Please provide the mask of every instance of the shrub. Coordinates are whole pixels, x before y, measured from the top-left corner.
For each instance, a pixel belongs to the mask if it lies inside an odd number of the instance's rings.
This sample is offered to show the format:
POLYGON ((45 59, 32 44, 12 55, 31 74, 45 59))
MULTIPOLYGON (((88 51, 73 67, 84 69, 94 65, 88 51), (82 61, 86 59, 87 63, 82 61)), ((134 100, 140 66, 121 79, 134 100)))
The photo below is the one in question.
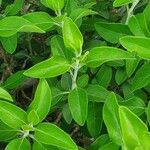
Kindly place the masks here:
POLYGON ((0 34, 1 48, 0 57, 1 61, 0 114, 0 140, 3 148, 7 150, 85 150, 119 150, 120 148, 124 150, 150 150, 150 133, 148 129, 150 124, 150 118, 149 87, 150 77, 149 73, 150 67, 149 61, 150 57, 150 5, 148 0, 116 0, 112 1, 102 0, 42 0, 38 1, 30 0, 26 1, 22 0, 15 0, 13 4, 9 1, 1 1, 0 34))

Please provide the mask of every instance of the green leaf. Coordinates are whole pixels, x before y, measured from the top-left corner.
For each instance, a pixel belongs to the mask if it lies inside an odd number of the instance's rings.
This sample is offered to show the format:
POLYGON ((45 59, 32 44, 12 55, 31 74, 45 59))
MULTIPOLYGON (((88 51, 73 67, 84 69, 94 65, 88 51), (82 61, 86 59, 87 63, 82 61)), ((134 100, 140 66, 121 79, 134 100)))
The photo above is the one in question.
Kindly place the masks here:
POLYGON ((10 5, 7 6, 4 12, 5 15, 15 15, 20 11, 23 6, 24 2, 24 0, 14 0, 14 3, 10 5))
POLYGON ((113 4, 114 7, 119 7, 125 5, 127 5, 134 2, 136 0, 115 0, 113 4))
POLYGON ((114 93, 110 93, 109 96, 106 101, 103 108, 103 118, 108 131, 109 135, 113 142, 119 145, 122 145, 122 138, 120 125, 119 120, 119 115, 118 113, 119 105, 118 105, 116 97, 114 93))
POLYGON ((150 28, 150 19, 149 15, 150 9, 150 4, 148 4, 145 9, 143 13, 144 13, 146 21, 146 23, 148 27, 149 30, 150 28))
POLYGON ((48 145, 52 145, 57 146, 61 148, 73 150, 77 150, 77 147, 73 141, 67 133, 66 133, 55 125, 54 124, 46 123, 42 123, 38 125, 35 129, 35 133, 34 138, 38 141, 44 144, 48 145))
POLYGON ((63 31, 63 35, 64 43, 66 47, 72 49, 72 51, 78 54, 79 53, 82 51, 83 39, 82 35, 76 24, 73 22, 71 18, 67 17, 64 20, 62 29, 63 31))
POLYGON ((142 29, 137 17, 133 15, 132 15, 129 20, 128 23, 128 27, 129 25, 130 30, 134 35, 139 36, 145 36, 142 29))
POLYGON ((0 141, 3 142, 8 142, 16 137, 18 130, 15 130, 11 128, 5 124, 1 121, 0 122, 0 141))
POLYGON ((41 3, 45 6, 55 11, 55 12, 59 11, 57 12, 61 11, 61 10, 64 6, 64 0, 56 0, 58 1, 52 0, 40 0, 41 3))
POLYGON ((27 118, 29 123, 32 123, 34 125, 38 124, 40 121, 39 117, 36 111, 35 110, 31 110, 28 114, 27 118))
POLYGON ((141 136, 143 132, 147 132, 148 130, 147 126, 132 112, 127 108, 123 106, 120 106, 119 109, 119 113, 120 123, 122 132, 123 142, 124 140, 124 145, 126 148, 127 149, 135 149, 139 144, 139 146, 142 145, 142 139, 141 141, 142 136, 141 136))
POLYGON ((87 118, 88 103, 88 99, 87 94, 85 90, 81 88, 76 88, 70 92, 68 96, 68 101, 70 110, 73 118, 79 125, 83 126, 87 118))
POLYGON ((120 39, 120 41, 121 45, 129 51, 131 52, 135 52, 133 51, 137 52, 137 55, 145 59, 150 59, 150 47, 149 42, 150 44, 150 38, 141 37, 131 36, 127 36, 120 39))
POLYGON ((5 99, 6 100, 13 101, 12 97, 11 96, 7 91, 0 87, 0 99, 5 99))
POLYGON ((150 68, 150 64, 148 63, 149 64, 145 64, 140 68, 139 69, 136 73, 134 79, 133 77, 132 86, 132 90, 134 91, 143 87, 147 85, 150 81, 150 70, 149 72, 150 68))
POLYGON ((107 144, 98 149, 99 150, 109 150, 107 149, 115 150, 119 150, 119 146, 111 142, 107 144))
POLYGON ((133 74, 137 67, 140 61, 140 58, 136 58, 135 60, 126 60, 126 73, 128 77, 131 77, 132 73, 133 74))
POLYGON ((83 8, 78 8, 74 10, 73 10, 70 15, 70 19, 71 17, 73 21, 76 22, 80 19, 86 16, 96 14, 98 14, 94 11, 89 9, 83 8))
POLYGON ((62 110, 63 116, 66 122, 69 124, 72 122, 72 116, 70 111, 69 106, 67 103, 66 105, 64 105, 62 110))
POLYGON ((102 66, 96 75, 96 79, 99 85, 104 87, 107 88, 112 78, 112 68, 108 66, 104 65, 102 65, 102 66))
POLYGON ((126 70, 122 69, 118 69, 116 72, 115 76, 115 80, 118 85, 121 85, 127 78, 126 70))
POLYGON ((20 108, 8 102, 2 101, 0 101, 0 119, 6 124, 12 128, 19 129, 20 129, 21 126, 26 124, 27 122, 27 115, 25 111, 24 111, 20 108))
POLYGON ((126 100, 120 102, 119 104, 127 107, 134 113, 139 116, 145 112, 145 107, 146 107, 144 102, 141 98, 134 96, 132 96, 132 97, 126 100))
POLYGON ((49 78, 58 76, 65 73, 66 72, 70 69, 70 64, 63 58, 58 56, 55 56, 51 57, 51 58, 41 62, 35 65, 29 69, 24 72, 24 75, 35 78, 49 78))
POLYGON ((38 27, 43 30, 44 30, 44 31, 49 29, 53 27, 54 23, 54 19, 51 17, 50 16, 48 13, 42 12, 34 12, 32 13, 28 13, 23 16, 23 18, 24 18, 29 21, 31 22, 38 27))
POLYGON ((8 37, 1 37, 0 39, 3 46, 3 47, 6 51, 7 52, 11 54, 16 50, 17 46, 17 36, 15 33, 15 35, 8 37))
POLYGON ((27 20, 21 17, 17 16, 11 16, 9 17, 5 17, 4 19, 0 20, 0 36, 3 37, 8 37, 13 35, 17 33, 18 32, 31 32, 46 33, 43 30, 33 24, 27 20))
POLYGON ((145 113, 146 111, 147 120, 150 126, 150 102, 148 102, 148 103, 145 113))
POLYGON ((30 150, 31 148, 31 146, 29 142, 26 138, 21 138, 23 139, 19 138, 21 139, 15 139, 10 142, 6 147, 5 150, 30 150))
POLYGON ((36 124, 42 121, 46 117, 50 110, 52 96, 51 95, 51 91, 49 86, 46 80, 44 79, 42 79, 40 80, 35 93, 34 99, 28 108, 28 113, 29 113, 34 110, 39 118, 39 122, 36 122, 36 124))
POLYGON ((89 78, 88 74, 84 74, 78 78, 77 82, 77 86, 82 88, 86 87, 89 81, 89 78))
POLYGON ((90 51, 87 57, 87 58, 86 62, 89 67, 97 67, 101 65, 106 62, 118 60, 130 59, 134 59, 131 53, 124 51, 124 50, 112 47, 102 46, 103 47, 98 47, 94 48, 91 50, 90 51))
POLYGON ((6 79, 6 80, 2 85, 4 88, 9 89, 13 89, 19 86, 25 81, 26 77, 26 76, 23 75, 24 70, 20 71, 19 71, 11 75, 11 76, 6 79))
POLYGON ((127 25, 122 24, 118 23, 109 23, 99 22, 95 24, 95 28, 99 35, 106 40, 111 43, 118 43, 120 38, 127 35, 132 35, 132 34, 127 25))
POLYGON ((103 121, 102 114, 102 109, 103 105, 101 103, 91 102, 89 104, 88 110, 87 123, 87 127, 89 132, 91 136, 95 138, 96 136, 97 138, 100 133, 102 126, 103 121))
POLYGON ((58 35, 57 35, 53 37, 52 36, 50 43, 51 49, 53 56, 60 56, 65 58, 69 60, 71 60, 73 57, 74 56, 72 52, 71 51, 67 51, 69 50, 65 47, 64 42, 62 37, 58 35))
POLYGON ((94 84, 96 85, 94 85, 90 84, 92 85, 88 85, 87 90, 88 98, 90 101, 101 102, 105 102, 109 93, 104 87, 94 84))

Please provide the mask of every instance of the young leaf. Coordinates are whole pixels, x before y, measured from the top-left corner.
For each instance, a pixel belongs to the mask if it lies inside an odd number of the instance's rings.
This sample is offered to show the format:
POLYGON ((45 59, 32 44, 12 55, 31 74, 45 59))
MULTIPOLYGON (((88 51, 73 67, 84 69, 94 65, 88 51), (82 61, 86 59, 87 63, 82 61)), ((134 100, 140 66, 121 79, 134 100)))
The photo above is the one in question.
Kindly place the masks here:
POLYGON ((103 120, 102 115, 102 109, 103 105, 101 103, 91 102, 89 104, 88 110, 87 123, 87 127, 89 132, 92 137, 98 137, 98 136, 100 133, 102 125, 103 120))
POLYGON ((106 40, 111 43, 118 43, 120 38, 127 35, 132 35, 132 34, 127 25, 122 24, 118 23, 109 23, 99 22, 95 24, 95 28, 99 35, 106 40))
POLYGON ((70 64, 63 58, 59 56, 53 56, 52 58, 48 59, 37 64, 32 67, 24 72, 24 75, 35 78, 49 78, 58 76, 65 73, 66 72, 70 69, 70 64))
POLYGON ((103 47, 98 47, 94 48, 91 50, 90 51, 87 57, 86 62, 89 67, 97 67, 101 65, 106 62, 118 60, 130 59, 134 59, 134 58, 131 53, 124 51, 124 50, 112 47, 102 46, 103 47))
POLYGON ((21 128, 21 126, 26 124, 27 122, 27 116, 26 112, 21 109, 18 107, 8 102, 2 101, 0 101, 0 119, 6 124, 12 128, 19 129, 21 128))
POLYGON ((77 147, 73 141, 67 133, 66 133, 55 125, 54 124, 46 123, 42 123, 38 125, 35 129, 35 133, 34 138, 38 141, 44 144, 49 145, 57 146, 61 148, 73 150, 77 150, 77 147))
POLYGON ((120 40, 121 45, 129 51, 132 52, 134 51, 137 52, 137 55, 145 59, 150 59, 150 47, 149 42, 150 44, 150 38, 141 37, 131 36, 125 36, 127 37, 122 37, 120 40))
POLYGON ((11 96, 7 91, 0 87, 0 99, 5 99, 6 100, 13 101, 12 97, 11 96))
POLYGON ((28 113, 29 113, 34 110, 36 113, 39 119, 39 122, 36 122, 36 124, 40 122, 45 118, 48 113, 50 109, 52 96, 51 95, 51 91, 49 86, 46 80, 44 79, 42 79, 40 80, 35 93, 34 99, 28 108, 28 113))
POLYGON ((8 17, 4 17, 6 18, 0 20, 0 36, 3 37, 8 37, 13 35, 17 33, 18 32, 33 32, 44 33, 44 31, 27 20, 21 17, 17 16, 12 16, 8 17))
POLYGON ((73 118, 79 125, 83 126, 87 118, 88 103, 88 99, 87 94, 85 90, 81 88, 76 88, 70 92, 68 98, 69 107, 73 118))
POLYGON ((119 120, 119 115, 118 113, 119 105, 118 105, 116 97, 114 93, 110 93, 104 105, 103 110, 103 118, 108 131, 109 135, 113 142, 119 145, 123 144, 122 143, 122 138, 120 125, 119 120))
POLYGON ((14 35, 9 37, 1 37, 0 40, 3 46, 3 47, 6 51, 7 52, 11 54, 16 50, 17 46, 17 34, 14 35))
POLYGON ((145 64, 140 68, 139 69, 136 73, 134 79, 133 77, 132 86, 132 90, 134 91, 143 87, 147 85, 150 81, 150 76, 149 72, 150 68, 150 64, 148 63, 149 64, 145 64))
POLYGON ((26 138, 19 138, 21 139, 17 138, 19 139, 15 139, 10 142, 6 147, 5 150, 30 150, 31 148, 31 146, 29 142, 26 138))
POLYGON ((54 21, 50 16, 48 13, 44 12, 34 12, 32 13, 28 13, 23 16, 23 18, 24 18, 29 21, 31 22, 38 27, 43 30, 44 30, 44 31, 49 29, 53 27, 54 23, 54 21))
POLYGON ((139 144, 139 146, 142 145, 142 139, 141 141, 142 136, 141 136, 143 132, 147 132, 148 130, 147 126, 132 112, 126 107, 122 106, 120 106, 119 109, 119 115, 121 128, 123 140, 125 145, 126 149, 135 149, 139 144))
POLYGON ((115 0, 113 4, 114 7, 119 7, 125 5, 127 5, 134 2, 136 0, 115 0))
POLYGON ((66 47, 71 49, 74 51, 72 52, 79 53, 82 51, 83 39, 82 35, 76 24, 73 22, 71 18, 67 17, 64 20, 63 25, 63 29, 62 27, 63 32, 63 36, 64 42, 66 47))
POLYGON ((64 0, 56 0, 58 1, 54 0, 40 0, 43 5, 55 11, 55 12, 59 11, 57 12, 61 11, 61 10, 64 6, 64 0))

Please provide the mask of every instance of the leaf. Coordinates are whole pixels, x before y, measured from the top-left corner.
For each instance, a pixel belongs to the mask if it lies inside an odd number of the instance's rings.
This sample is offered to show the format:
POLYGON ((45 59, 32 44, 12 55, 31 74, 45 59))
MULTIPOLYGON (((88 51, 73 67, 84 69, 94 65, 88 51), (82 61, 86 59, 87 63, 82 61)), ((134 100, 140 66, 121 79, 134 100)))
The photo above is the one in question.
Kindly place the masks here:
POLYGON ((132 112, 127 108, 123 106, 120 106, 119 109, 119 114, 120 122, 122 133, 123 140, 125 145, 126 149, 135 149, 139 144, 139 146, 143 144, 140 142, 142 142, 141 138, 142 138, 141 136, 143 132, 147 132, 148 130, 147 126, 132 112))
POLYGON ((23 18, 24 18, 32 23, 41 29, 45 31, 46 29, 46 31, 51 28, 52 28, 54 24, 54 20, 48 13, 44 12, 34 12, 32 13, 28 13, 24 15, 23 14, 23 18))
POLYGON ((150 38, 141 37, 131 36, 127 36, 120 39, 120 41, 121 45, 128 50, 128 51, 133 52, 135 51, 137 54, 139 56, 145 59, 150 59, 150 48, 149 41, 150 43, 150 38))
POLYGON ((146 107, 144 102, 141 98, 134 96, 132 96, 132 97, 126 100, 120 102, 119 104, 127 107, 134 113, 139 116, 145 112, 145 107, 146 107))
POLYGON ((24 72, 24 75, 35 78, 49 78, 58 76, 65 73, 66 72, 70 69, 70 64, 63 58, 58 56, 54 56, 50 58, 35 65, 29 69, 24 72))
POLYGON ((145 113, 146 111, 147 120, 150 126, 150 102, 148 102, 148 103, 145 113))
POLYGON ((132 77, 131 76, 135 71, 140 61, 140 58, 136 58, 135 60, 126 60, 126 73, 128 77, 132 77))
POLYGON ((44 144, 49 145, 57 146, 61 148, 73 150, 77 150, 77 147, 73 141, 67 133, 66 133, 55 125, 54 124, 46 123, 42 123, 38 125, 35 129, 35 133, 34 138, 38 141, 44 144))
POLYGON ((34 99, 28 108, 28 113, 29 113, 34 110, 36 113, 39 119, 39 122, 34 123, 37 124, 42 121, 46 117, 50 110, 52 96, 51 95, 51 90, 46 80, 44 79, 42 79, 40 80, 35 93, 34 99))
POLYGON ((145 64, 139 69, 138 70, 135 75, 132 82, 132 90, 134 91, 143 87, 147 85, 150 81, 150 76, 149 72, 150 68, 150 64, 148 63, 149 64, 145 64))
POLYGON ((125 70, 123 69, 118 69, 116 72, 115 76, 115 80, 118 85, 121 85, 124 81, 125 83, 126 78, 127 80, 127 75, 125 70))
POLYGON ((56 0, 58 1, 52 0, 40 0, 41 3, 45 6, 55 11, 55 12, 59 11, 57 12, 61 11, 61 10, 64 6, 64 0, 56 0))
POLYGON ((11 54, 16 50, 17 46, 17 36, 15 33, 13 36, 7 37, 1 37, 0 39, 3 46, 3 47, 6 51, 7 52, 11 54))
POLYGON ((0 99, 4 99, 9 101, 13 101, 12 97, 11 96, 7 91, 0 87, 0 99))
POLYGON ((80 19, 86 16, 91 15, 98 14, 94 11, 89 9, 83 8, 78 8, 74 10, 73 10, 70 15, 70 19, 71 17, 73 21, 76 22, 80 19))
POLYGON ((105 102, 109 93, 104 87, 94 84, 96 85, 94 85, 90 84, 92 85, 88 85, 87 90, 88 98, 90 101, 101 102, 105 102))
POLYGON ((86 62, 88 66, 94 68, 99 66, 106 62, 118 60, 130 59, 134 59, 134 58, 131 53, 124 51, 124 50, 112 47, 102 46, 103 47, 98 47, 94 48, 91 50, 90 51, 87 57, 86 62))
POLYGON ((87 118, 88 104, 88 99, 86 91, 84 89, 77 87, 79 88, 76 88, 69 93, 68 98, 68 102, 71 113, 73 118, 79 125, 83 126, 87 118))
POLYGON ((129 18, 128 25, 129 27, 131 32, 135 35, 138 36, 145 36, 142 29, 137 17, 133 15, 129 18))
POLYGON ((69 106, 67 103, 66 105, 64 105, 62 110, 63 116, 66 122, 69 124, 72 122, 72 116, 70 111, 69 106))
POLYGON ((23 139, 15 139, 10 142, 6 147, 5 150, 30 150, 31 148, 31 146, 29 142, 26 138, 21 138, 23 139))
POLYGON ((21 126, 26 124, 27 122, 27 116, 26 112, 22 110, 22 109, 8 102, 2 101, 0 101, 0 119, 6 124, 12 128, 19 129, 21 128, 21 126))
POLYGON ((112 68, 108 66, 104 65, 102 65, 102 66, 96 75, 96 79, 99 85, 104 87, 107 88, 112 78, 112 68))
POLYGON ((26 77, 26 76, 23 75, 24 70, 20 71, 19 71, 15 73, 8 77, 4 83, 2 85, 4 88, 9 89, 13 89, 19 86, 25 81, 26 77))
POLYGON ((127 5, 134 2, 136 0, 115 0, 113 3, 114 8, 115 7, 119 7, 125 5, 127 5))
POLYGON ((72 51, 76 53, 80 53, 82 51, 83 39, 82 35, 76 24, 73 22, 71 18, 67 17, 64 20, 62 30, 63 34, 63 38, 65 46, 68 48, 72 49, 72 51))
POLYGON ((87 86, 89 81, 89 77, 88 74, 84 74, 80 76, 77 81, 77 86, 83 88, 87 86))
POLYGON ((146 21, 146 23, 148 27, 149 30, 150 28, 150 19, 149 15, 150 9, 150 4, 147 4, 147 5, 143 13, 144 13, 146 21))
POLYGON ((24 0, 14 0, 14 3, 10 5, 7 6, 4 12, 5 15, 15 15, 20 11, 23 6, 24 2, 24 0))
POLYGON ((21 17, 17 16, 12 16, 8 17, 4 17, 6 18, 0 20, 0 37, 8 37, 13 35, 17 33, 18 32, 31 32, 46 33, 43 30, 33 24, 27 20, 21 17))
POLYGON ((8 142, 16 137, 18 131, 11 128, 5 124, 1 121, 0 122, 0 141, 3 142, 8 142))
POLYGON ((67 49, 64 44, 64 42, 62 37, 58 35, 57 35, 53 37, 52 36, 50 43, 51 49, 53 56, 56 56, 57 55, 65 58, 69 60, 71 60, 73 57, 74 56, 72 52, 67 49))
POLYGON ((89 132, 92 137, 94 137, 94 138, 99 136, 102 126, 103 121, 102 114, 102 109, 103 105, 101 103, 91 102, 89 104, 88 110, 87 123, 87 127, 89 132))
POLYGON ((109 135, 113 142, 119 145, 122 145, 122 138, 120 125, 119 120, 119 113, 118 115, 119 106, 117 102, 117 101, 116 97, 114 93, 110 93, 109 96, 106 101, 103 108, 103 116, 104 122, 107 128, 107 130, 109 134, 109 135))
POLYGON ((109 150, 107 149, 115 150, 119 150, 119 146, 111 142, 107 144, 98 149, 99 150, 109 150))
POLYGON ((118 43, 120 38, 127 35, 132 35, 132 34, 127 25, 122 24, 118 23, 110 23, 98 22, 95 24, 95 28, 99 35, 107 41, 111 43, 118 43))

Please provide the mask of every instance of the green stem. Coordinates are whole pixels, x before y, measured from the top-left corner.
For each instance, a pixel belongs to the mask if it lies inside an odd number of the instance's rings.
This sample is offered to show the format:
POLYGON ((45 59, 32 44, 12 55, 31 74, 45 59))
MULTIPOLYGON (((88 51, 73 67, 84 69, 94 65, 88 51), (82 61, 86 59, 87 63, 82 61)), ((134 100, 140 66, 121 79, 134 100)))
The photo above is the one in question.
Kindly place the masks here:
POLYGON ((127 25, 130 18, 133 14, 133 12, 136 6, 139 2, 141 0, 135 0, 129 10, 128 5, 127 8, 127 16, 126 23, 127 25))

